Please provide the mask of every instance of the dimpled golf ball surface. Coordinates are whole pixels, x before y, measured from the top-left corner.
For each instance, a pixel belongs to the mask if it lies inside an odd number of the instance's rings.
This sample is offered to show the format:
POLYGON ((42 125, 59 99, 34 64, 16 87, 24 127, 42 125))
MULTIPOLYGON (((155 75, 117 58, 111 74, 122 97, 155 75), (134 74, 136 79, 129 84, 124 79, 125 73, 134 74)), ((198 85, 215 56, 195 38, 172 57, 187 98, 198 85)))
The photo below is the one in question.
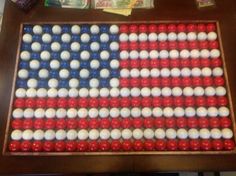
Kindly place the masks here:
POLYGON ((107 152, 166 151, 189 151, 234 150, 234 134, 232 129, 231 114, 225 77, 225 70, 222 64, 222 52, 218 44, 220 40, 216 23, 179 23, 127 24, 57 24, 24 25, 17 65, 15 86, 8 133, 9 137, 7 151, 20 153, 29 152, 107 152), (15 143, 20 143, 20 147, 16 147, 15 143))

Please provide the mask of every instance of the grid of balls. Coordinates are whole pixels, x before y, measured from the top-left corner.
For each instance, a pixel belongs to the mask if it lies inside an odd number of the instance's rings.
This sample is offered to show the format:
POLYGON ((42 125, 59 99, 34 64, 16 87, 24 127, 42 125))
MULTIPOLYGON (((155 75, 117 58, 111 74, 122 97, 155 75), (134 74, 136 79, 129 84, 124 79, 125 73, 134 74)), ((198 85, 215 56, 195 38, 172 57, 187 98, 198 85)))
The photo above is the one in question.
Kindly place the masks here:
POLYGON ((15 95, 12 112, 9 151, 14 152, 67 152, 142 151, 194 151, 233 150, 235 146, 233 138, 232 125, 223 68, 216 27, 215 23, 191 24, 172 24, 128 24, 112 25, 108 24, 90 25, 85 24, 79 25, 24 25, 17 75, 15 95))

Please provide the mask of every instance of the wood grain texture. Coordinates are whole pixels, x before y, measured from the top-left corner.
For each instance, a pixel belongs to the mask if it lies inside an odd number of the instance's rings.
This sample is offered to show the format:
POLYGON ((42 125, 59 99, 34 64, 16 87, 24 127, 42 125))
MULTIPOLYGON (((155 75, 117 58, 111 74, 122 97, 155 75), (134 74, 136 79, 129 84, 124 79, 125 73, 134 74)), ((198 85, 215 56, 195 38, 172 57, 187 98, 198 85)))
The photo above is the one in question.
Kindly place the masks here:
MULTIPOLYGON (((43 8, 43 0, 40 0, 38 4, 32 11, 25 13, 21 11, 9 1, 6 1, 6 5, 4 15, 0 43, 0 98, 1 102, 0 107, 0 151, 2 151, 5 130, 7 118, 8 108, 10 103, 11 87, 12 87, 17 47, 19 30, 21 23, 29 22, 56 21, 74 22, 97 21, 111 22, 120 21, 134 21, 183 20, 217 20, 220 22, 223 45, 231 90, 234 108, 235 110, 236 82, 235 76, 236 61, 235 57, 236 53, 236 2, 233 0, 216 0, 217 7, 209 10, 197 10, 194 0, 161 0, 155 1, 156 5, 155 9, 147 10, 136 9, 130 17, 124 17, 116 15, 103 13, 101 10, 87 10, 69 9, 47 8, 43 8)), ((50 157, 46 156, 38 157, 23 156, 19 157, 15 156, 0 156, 0 173, 78 173, 93 173, 116 172, 128 172, 135 171, 139 172, 154 171, 203 171, 236 170, 236 154, 200 155, 184 155, 179 155, 137 156, 133 155, 129 156, 72 156, 50 157)))

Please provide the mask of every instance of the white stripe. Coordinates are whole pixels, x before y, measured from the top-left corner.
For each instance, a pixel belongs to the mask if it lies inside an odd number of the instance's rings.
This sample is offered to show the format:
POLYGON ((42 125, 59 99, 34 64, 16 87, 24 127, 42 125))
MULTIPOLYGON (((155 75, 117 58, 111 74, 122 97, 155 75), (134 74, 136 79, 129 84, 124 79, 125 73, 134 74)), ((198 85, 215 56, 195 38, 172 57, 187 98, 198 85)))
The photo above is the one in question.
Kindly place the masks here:
POLYGON ((98 129, 83 130, 85 129, 79 130, 74 129, 66 130, 38 130, 34 131, 30 130, 16 130, 12 131, 11 136, 12 140, 33 140, 31 139, 38 140, 55 140, 53 139, 62 140, 89 140, 87 139, 93 140, 97 140, 101 139, 103 140, 116 139, 114 140, 121 139, 167 139, 217 139, 230 139, 233 137, 233 133, 231 129, 227 128, 221 129, 208 129, 204 128, 198 129, 187 129, 181 128, 177 130, 170 128, 164 129, 160 128, 154 129, 150 128, 142 129, 136 129, 131 130, 129 129, 104 129, 96 130, 98 129))
POLYGON ((164 108, 157 107, 153 108, 145 107, 141 108, 135 107, 131 108, 127 107, 121 108, 120 107, 114 108, 67 108, 69 109, 61 108, 56 109, 52 108, 45 109, 39 108, 37 109, 27 108, 23 110, 18 108, 13 110, 12 114, 13 118, 18 119, 24 118, 28 119, 33 118, 75 118, 79 117, 80 118, 99 118, 97 117, 104 118, 109 118, 107 117, 116 118, 120 117, 125 118, 131 117, 135 118, 144 117, 144 118, 151 117, 156 117, 154 118, 163 117, 196 117, 194 116, 201 117, 207 117, 205 116, 214 117, 226 117, 230 115, 230 111, 228 107, 221 106, 223 107, 207 107, 209 108, 203 107, 185 107, 187 108, 177 107, 174 108, 170 107, 162 107, 164 108))

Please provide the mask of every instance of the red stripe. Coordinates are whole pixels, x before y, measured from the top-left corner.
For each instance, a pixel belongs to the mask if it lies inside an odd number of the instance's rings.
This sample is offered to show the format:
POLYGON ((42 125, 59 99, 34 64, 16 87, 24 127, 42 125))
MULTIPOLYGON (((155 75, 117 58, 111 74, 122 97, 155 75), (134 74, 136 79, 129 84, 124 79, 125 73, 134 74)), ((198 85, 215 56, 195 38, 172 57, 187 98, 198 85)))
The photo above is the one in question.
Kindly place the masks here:
POLYGON ((30 119, 16 119, 12 120, 11 125, 12 129, 17 129, 21 130, 26 129, 30 129, 35 130, 40 129, 44 130, 49 129, 66 129, 64 130, 71 129, 111 129, 115 129, 138 128, 187 128, 185 129, 194 128, 229 128, 232 124, 230 118, 226 117, 219 118, 215 117, 202 117, 198 118, 194 117, 190 118, 186 117, 180 117, 176 118, 176 117, 167 118, 163 117, 155 118, 151 117, 147 118, 138 117, 140 118, 97 118, 93 119, 89 118, 77 119, 79 118, 69 119, 66 117, 61 119, 56 118, 50 119, 45 118, 35 119, 36 118, 30 119))
POLYGON ((72 141, 17 141, 11 141, 9 145, 9 150, 12 152, 32 152, 30 151, 37 152, 77 152, 96 152, 117 151, 115 152, 121 151, 125 152, 130 151, 186 151, 192 150, 190 151, 209 151, 234 150, 235 144, 233 140, 223 139, 217 140, 199 140, 201 139, 191 140, 188 139, 184 140, 178 140, 174 139, 168 140, 167 139, 161 140, 135 140, 107 140, 85 141, 80 141, 76 140, 72 141))
POLYGON ((215 96, 183 97, 184 96, 177 97, 169 96, 171 97, 163 97, 136 97, 102 98, 80 98, 76 99, 72 98, 34 98, 36 99, 30 98, 18 98, 14 100, 14 108, 34 108, 32 109, 40 108, 98 108, 129 107, 127 108, 134 107, 160 107, 158 106, 167 107, 182 107, 186 106, 187 107, 191 106, 193 107, 202 106, 207 107, 214 106, 218 107, 223 106, 228 106, 228 101, 227 97, 223 96, 215 96))
POLYGON ((120 67, 121 69, 124 68, 130 69, 135 68, 141 69, 142 68, 149 68, 147 69, 158 68, 160 69, 165 68, 170 68, 168 69, 174 68, 178 68, 180 69, 185 67, 192 68, 196 67, 200 68, 209 67, 211 68, 220 67, 222 66, 222 61, 221 63, 220 58, 210 59, 192 59, 188 58, 190 59, 162 59, 164 60, 156 59, 145 59, 129 60, 131 59, 125 60, 120 60, 120 67))

